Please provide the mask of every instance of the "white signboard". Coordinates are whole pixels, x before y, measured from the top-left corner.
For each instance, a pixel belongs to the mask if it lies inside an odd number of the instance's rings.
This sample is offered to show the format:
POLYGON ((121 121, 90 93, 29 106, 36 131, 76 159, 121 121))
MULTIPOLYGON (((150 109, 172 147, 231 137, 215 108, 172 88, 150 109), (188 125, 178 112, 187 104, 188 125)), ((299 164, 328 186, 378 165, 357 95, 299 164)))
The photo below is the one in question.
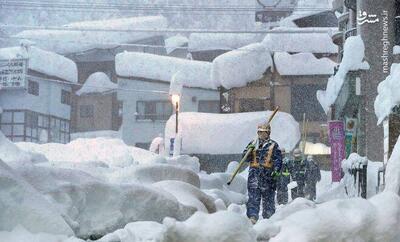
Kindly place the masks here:
POLYGON ((27 63, 27 59, 15 59, 11 60, 0 60, 0 89, 13 88, 25 88, 26 83, 27 69, 28 71, 27 63))

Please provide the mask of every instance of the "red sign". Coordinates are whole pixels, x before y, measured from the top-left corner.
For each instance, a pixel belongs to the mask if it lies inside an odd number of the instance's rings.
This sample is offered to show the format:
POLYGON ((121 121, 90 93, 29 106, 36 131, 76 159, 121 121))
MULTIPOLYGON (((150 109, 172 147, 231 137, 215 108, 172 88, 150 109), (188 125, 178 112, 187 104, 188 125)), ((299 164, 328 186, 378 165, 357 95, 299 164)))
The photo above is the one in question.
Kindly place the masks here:
POLYGON ((344 123, 343 121, 339 121, 335 120, 337 121, 332 121, 328 122, 329 134, 329 139, 331 147, 331 166, 332 178, 332 182, 339 182, 341 178, 341 163, 345 158, 345 136, 344 123))

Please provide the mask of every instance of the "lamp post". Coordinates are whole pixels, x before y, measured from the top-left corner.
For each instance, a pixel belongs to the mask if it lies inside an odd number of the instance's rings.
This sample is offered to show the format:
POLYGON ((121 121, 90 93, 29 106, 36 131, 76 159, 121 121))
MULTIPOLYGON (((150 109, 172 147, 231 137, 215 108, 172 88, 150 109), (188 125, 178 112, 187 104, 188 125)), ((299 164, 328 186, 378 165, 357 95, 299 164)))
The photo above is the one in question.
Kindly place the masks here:
POLYGON ((171 97, 172 104, 174 105, 175 109, 176 119, 175 132, 175 136, 177 135, 178 131, 178 122, 179 106, 180 96, 177 94, 173 94, 171 97))
POLYGON ((171 79, 170 85, 169 94, 171 98, 172 104, 175 108, 175 137, 170 139, 170 144, 171 156, 175 156, 179 155, 180 151, 181 140, 178 133, 179 130, 178 125, 178 118, 180 106, 180 99, 182 95, 183 83, 183 81, 185 76, 179 71, 173 75, 171 79))

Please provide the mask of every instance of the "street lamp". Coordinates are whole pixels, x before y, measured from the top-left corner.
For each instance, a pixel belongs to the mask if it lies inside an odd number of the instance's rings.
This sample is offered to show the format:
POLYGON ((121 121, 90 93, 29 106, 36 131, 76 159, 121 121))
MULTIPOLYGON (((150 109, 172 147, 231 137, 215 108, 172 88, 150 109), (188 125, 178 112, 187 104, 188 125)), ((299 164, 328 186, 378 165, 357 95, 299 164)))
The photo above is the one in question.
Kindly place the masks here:
POLYGON ((172 151, 172 155, 174 156, 179 155, 180 151, 181 140, 180 140, 178 132, 178 118, 180 106, 180 101, 182 94, 184 76, 182 72, 179 71, 173 75, 171 79, 170 85, 169 94, 171 97, 172 104, 175 108, 175 137, 170 139, 170 150, 172 151))
POLYGON ((171 97, 171 99, 172 103, 175 108, 176 119, 175 132, 176 136, 178 132, 178 121, 179 107, 180 95, 176 94, 173 94, 171 97))

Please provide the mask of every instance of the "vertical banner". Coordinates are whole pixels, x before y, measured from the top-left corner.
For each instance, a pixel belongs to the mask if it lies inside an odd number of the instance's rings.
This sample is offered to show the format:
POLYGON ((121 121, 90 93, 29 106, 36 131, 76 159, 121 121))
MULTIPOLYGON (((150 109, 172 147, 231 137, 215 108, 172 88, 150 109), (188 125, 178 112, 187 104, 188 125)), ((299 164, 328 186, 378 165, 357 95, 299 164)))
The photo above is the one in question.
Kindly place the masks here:
POLYGON ((332 178, 332 182, 339 182, 341 178, 341 163, 345 158, 345 138, 344 123, 341 121, 335 120, 337 121, 329 121, 328 124, 329 133, 329 137, 331 148, 331 166, 332 178))

